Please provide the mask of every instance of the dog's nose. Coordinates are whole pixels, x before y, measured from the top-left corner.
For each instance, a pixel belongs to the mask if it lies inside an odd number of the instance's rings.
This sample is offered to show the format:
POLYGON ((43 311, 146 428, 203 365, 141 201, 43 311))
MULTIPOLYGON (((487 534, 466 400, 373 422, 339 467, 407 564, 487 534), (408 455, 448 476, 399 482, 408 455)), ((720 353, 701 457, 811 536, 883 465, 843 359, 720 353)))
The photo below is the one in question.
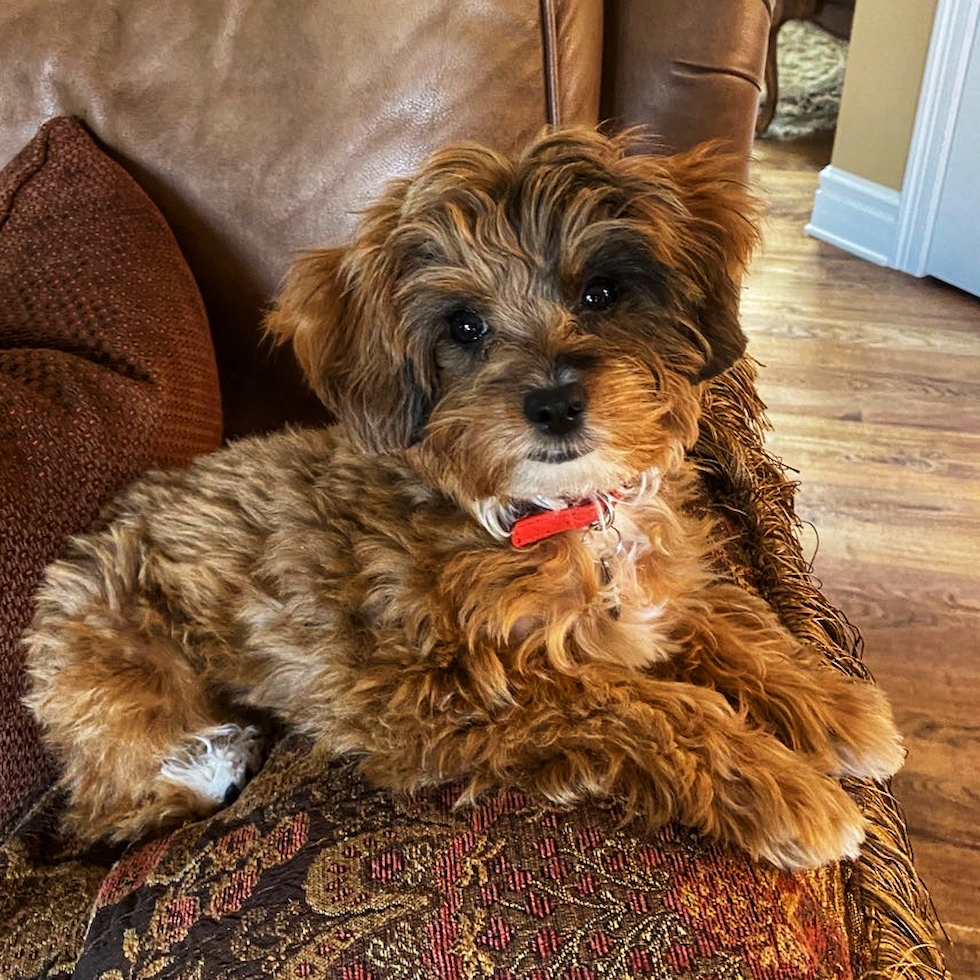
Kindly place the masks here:
POLYGON ((525 396, 523 407, 525 416, 538 430, 544 433, 557 436, 567 435, 576 431, 581 427, 584 421, 588 398, 584 387, 575 381, 557 387, 533 390, 525 396))

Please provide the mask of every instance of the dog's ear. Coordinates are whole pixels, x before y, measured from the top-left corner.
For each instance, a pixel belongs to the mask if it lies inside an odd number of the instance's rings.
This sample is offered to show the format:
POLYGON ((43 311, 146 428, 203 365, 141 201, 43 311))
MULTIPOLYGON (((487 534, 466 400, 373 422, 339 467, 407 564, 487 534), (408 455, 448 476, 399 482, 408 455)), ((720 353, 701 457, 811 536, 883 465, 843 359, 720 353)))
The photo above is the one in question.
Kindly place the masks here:
POLYGON ((291 341, 298 361, 312 389, 336 418, 343 421, 362 447, 374 452, 393 452, 413 444, 427 418, 431 400, 416 380, 413 363, 399 344, 395 312, 389 305, 392 291, 385 270, 379 266, 377 250, 356 247, 313 250, 302 255, 289 270, 284 285, 266 319, 266 329, 277 344, 291 341))
POLYGON ((294 354, 311 388, 332 412, 337 413, 338 379, 344 373, 337 356, 344 347, 340 338, 346 330, 344 291, 339 278, 339 268, 345 250, 339 248, 307 251, 290 268, 272 309, 265 318, 266 332, 276 344, 292 343, 294 354))
POLYGON ((742 354, 747 343, 739 322, 740 281, 759 238, 757 219, 759 204, 738 176, 740 161, 715 142, 701 145, 685 153, 667 157, 631 157, 631 164, 646 172, 651 186, 657 188, 653 196, 676 213, 668 220, 677 224, 662 238, 660 247, 669 249, 668 265, 680 271, 687 285, 692 311, 691 340, 700 348, 705 362, 694 380, 706 380, 729 368, 742 354))

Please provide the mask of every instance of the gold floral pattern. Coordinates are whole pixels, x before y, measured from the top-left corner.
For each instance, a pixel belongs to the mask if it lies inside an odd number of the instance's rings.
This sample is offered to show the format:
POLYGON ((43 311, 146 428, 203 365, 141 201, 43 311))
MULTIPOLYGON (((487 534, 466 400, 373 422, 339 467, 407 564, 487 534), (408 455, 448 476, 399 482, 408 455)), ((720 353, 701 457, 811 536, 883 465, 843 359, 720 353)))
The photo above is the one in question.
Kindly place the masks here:
POLYGON ((607 978, 759 979, 850 978, 848 908, 841 868, 791 875, 752 864, 740 854, 706 844, 674 826, 649 839, 622 829, 615 809, 597 806, 566 811, 536 805, 518 793, 499 792, 474 809, 456 810, 453 789, 396 800, 365 785, 352 763, 322 764, 298 736, 280 742, 264 769, 235 804, 210 819, 130 850, 117 861, 48 844, 32 851, 30 823, 0 851, 4 919, 0 924, 0 975, 16 978, 78 975, 106 979, 280 977, 382 980, 389 978, 588 980, 607 978))

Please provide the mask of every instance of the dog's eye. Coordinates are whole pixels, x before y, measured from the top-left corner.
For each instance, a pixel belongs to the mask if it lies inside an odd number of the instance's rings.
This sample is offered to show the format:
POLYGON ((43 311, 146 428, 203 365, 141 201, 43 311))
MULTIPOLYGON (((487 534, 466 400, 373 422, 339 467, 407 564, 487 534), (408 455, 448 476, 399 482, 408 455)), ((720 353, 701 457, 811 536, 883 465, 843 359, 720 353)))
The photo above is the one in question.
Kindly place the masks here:
POLYGON ((459 308, 448 315, 448 326, 450 335, 455 342, 461 345, 471 345, 483 339, 489 331, 489 327, 484 319, 472 309, 459 308))
POLYGON ((597 312, 606 310, 613 306, 619 297, 619 288, 613 280, 606 277, 596 277, 587 283, 582 293, 581 304, 584 309, 597 312))

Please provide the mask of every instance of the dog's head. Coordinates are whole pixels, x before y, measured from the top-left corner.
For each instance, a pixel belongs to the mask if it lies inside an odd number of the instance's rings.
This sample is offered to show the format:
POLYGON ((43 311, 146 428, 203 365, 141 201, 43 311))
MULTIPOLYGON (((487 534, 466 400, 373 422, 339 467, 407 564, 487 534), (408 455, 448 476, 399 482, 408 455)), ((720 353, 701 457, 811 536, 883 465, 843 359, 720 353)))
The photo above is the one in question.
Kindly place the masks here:
POLYGON ((487 498, 507 505, 534 498, 573 499, 616 488, 649 469, 664 469, 697 437, 698 383, 730 367, 746 344, 737 319, 738 281, 756 240, 752 199, 730 176, 731 163, 709 146, 670 158, 636 154, 632 139, 576 130, 543 135, 514 161, 475 144, 436 153, 415 177, 394 182, 385 196, 365 213, 350 248, 310 252, 295 264, 267 324, 275 337, 290 340, 313 388, 368 452, 403 452, 423 478, 471 509, 487 498))

